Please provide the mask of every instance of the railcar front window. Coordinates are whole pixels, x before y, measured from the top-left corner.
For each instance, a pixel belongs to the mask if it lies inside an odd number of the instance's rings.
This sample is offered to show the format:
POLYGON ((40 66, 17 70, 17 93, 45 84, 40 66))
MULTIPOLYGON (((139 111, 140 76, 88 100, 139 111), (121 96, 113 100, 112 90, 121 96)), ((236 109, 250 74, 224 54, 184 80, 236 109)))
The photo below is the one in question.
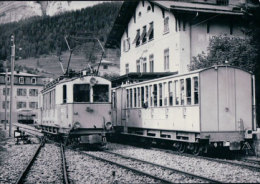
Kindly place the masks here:
POLYGON ((175 105, 179 105, 179 89, 178 80, 174 81, 174 91, 175 101, 175 105))
POLYGON ((93 88, 93 102, 109 102, 109 86, 107 85, 94 85, 93 88))
POLYGON ((132 89, 130 89, 130 108, 134 107, 132 105, 133 100, 132 102, 132 89))
POLYGON ((90 102, 90 85, 88 84, 74 84, 73 88, 73 92, 74 102, 90 102))
POLYGON ((129 89, 127 89, 127 106, 129 109, 129 89))
POLYGON ((194 104, 198 104, 199 103, 198 90, 198 77, 194 77, 193 80, 194 78, 194 104))
POLYGON ((137 95, 136 88, 134 88, 134 107, 138 106, 137 105, 137 95))

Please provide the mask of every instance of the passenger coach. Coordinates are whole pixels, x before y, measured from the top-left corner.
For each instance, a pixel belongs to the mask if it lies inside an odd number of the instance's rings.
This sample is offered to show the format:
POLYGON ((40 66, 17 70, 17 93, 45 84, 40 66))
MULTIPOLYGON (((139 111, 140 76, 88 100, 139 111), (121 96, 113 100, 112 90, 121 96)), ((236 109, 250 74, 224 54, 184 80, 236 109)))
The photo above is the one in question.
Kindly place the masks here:
POLYGON ((113 120, 116 129, 125 135, 135 136, 149 140, 165 141, 169 142, 181 152, 183 152, 187 149, 198 155, 202 151, 206 152, 208 146, 221 147, 229 147, 230 150, 237 150, 241 149, 244 143, 252 139, 252 131, 256 129, 255 113, 254 76, 248 72, 231 66, 216 66, 210 68, 191 72, 186 74, 174 75, 133 84, 125 84, 113 89, 113 101, 112 112, 113 120))
POLYGON ((112 128, 111 117, 111 82, 101 77, 95 76, 86 76, 70 77, 61 77, 47 85, 40 94, 39 101, 40 109, 38 122, 44 133, 55 135, 60 135, 67 138, 67 140, 78 143, 99 144, 104 144, 106 141, 106 134, 110 132, 112 128))

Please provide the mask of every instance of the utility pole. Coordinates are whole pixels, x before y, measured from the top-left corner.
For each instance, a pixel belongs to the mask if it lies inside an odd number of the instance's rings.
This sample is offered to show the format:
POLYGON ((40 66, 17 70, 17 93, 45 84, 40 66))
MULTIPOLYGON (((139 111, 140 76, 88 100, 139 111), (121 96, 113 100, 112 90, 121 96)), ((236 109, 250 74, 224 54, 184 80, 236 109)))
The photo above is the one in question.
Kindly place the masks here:
POLYGON ((15 39, 14 35, 11 35, 11 82, 10 97, 10 114, 9 112, 10 116, 9 129, 9 137, 11 137, 12 133, 12 114, 13 98, 13 91, 14 75, 14 68, 15 52, 15 44, 14 39, 15 39))
POLYGON ((6 67, 5 81, 5 122, 4 127, 6 131, 7 117, 7 90, 8 92, 7 88, 7 84, 8 80, 7 82, 8 74, 8 70, 6 67))

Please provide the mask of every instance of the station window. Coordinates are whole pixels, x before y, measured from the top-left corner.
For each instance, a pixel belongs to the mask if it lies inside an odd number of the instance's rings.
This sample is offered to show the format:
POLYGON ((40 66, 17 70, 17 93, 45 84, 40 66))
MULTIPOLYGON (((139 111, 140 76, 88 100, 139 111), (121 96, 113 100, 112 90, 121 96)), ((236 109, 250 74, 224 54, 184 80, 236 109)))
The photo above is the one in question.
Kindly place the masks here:
POLYGON ((167 18, 164 18, 164 33, 170 32, 169 31, 169 17, 165 17, 167 18))
POLYGON ((165 49, 164 52, 164 70, 167 71, 169 70, 169 49, 165 49))
POLYGON ((173 96, 172 85, 172 81, 168 82, 168 89, 169 95, 168 93, 169 97, 169 105, 172 106, 173 104, 173 96))
POLYGON ((67 86, 65 85, 63 85, 63 103, 67 103, 67 86))
POLYGON ((134 90, 134 107, 137 107, 137 91, 135 87, 134 90))
POLYGON ((147 40, 147 31, 146 26, 143 26, 143 30, 140 40, 142 40, 142 44, 144 44, 147 40))
POLYGON ((2 108, 5 109, 5 108, 9 109, 10 108, 9 104, 10 106, 10 102, 8 101, 7 100, 5 104, 5 101, 3 101, 2 104, 2 108), (6 104, 8 105, 5 105, 6 104))
POLYGON ((194 104, 198 104, 199 103, 198 90, 198 77, 194 77, 193 79, 194 83, 194 104))
POLYGON ((26 102, 17 102, 17 109, 27 108, 26 107, 26 102))
POLYGON ((36 84, 36 78, 34 76, 31 80, 31 82, 32 84, 36 84))
POLYGON ((74 102, 90 102, 90 85, 88 84, 74 84, 73 89, 73 96, 74 102))
POLYGON ((37 109, 38 107, 38 103, 36 102, 29 102, 29 108, 33 109, 37 109))
POLYGON ((26 96, 27 90, 25 89, 18 88, 17 91, 17 96, 26 96))
POLYGON ((157 105, 157 84, 154 84, 153 87, 153 96, 154 100, 153 98, 154 102, 154 106, 156 107, 157 105))
POLYGON ((149 62, 150 68, 150 72, 154 72, 154 55, 153 54, 149 56, 149 62))
POLYGON ((149 41, 153 39, 154 37, 154 26, 152 21, 150 24, 150 26, 147 34, 149 38, 149 41))
POLYGON ((140 44, 140 30, 139 28, 136 32, 136 35, 134 40, 133 43, 134 44, 137 46, 141 45, 140 44))
POLYGON ((24 77, 19 77, 19 84, 24 84, 24 77))
POLYGON ((163 100, 162 97, 163 99, 162 94, 162 85, 160 82, 159 87, 159 106, 162 106, 163 104, 163 100))
POLYGON ((143 72, 147 72, 147 63, 146 58, 147 57, 143 58, 143 72))
POLYGON ((109 102, 109 86, 107 85, 101 85, 97 84, 93 86, 93 102, 109 102))
POLYGON ((180 97, 181 105, 184 105, 184 79, 181 79, 180 82, 180 97))
POLYGON ((10 95, 10 88, 3 88, 3 95, 6 95, 9 96, 10 95), (6 94, 6 91, 7 91, 7 94, 6 94), (6 90, 6 89, 8 89, 6 90))
POLYGON ((38 96, 38 89, 29 89, 29 96, 38 96))
POLYGON ((136 71, 139 72, 140 72, 140 60, 137 60, 136 63, 136 71))
POLYGON ((10 76, 7 76, 6 81, 8 83, 10 83, 11 79, 10 76))
POLYGON ((129 64, 125 64, 125 69, 127 75, 129 72, 129 64))
POLYGON ((180 81, 176 80, 174 82, 174 93, 175 101, 175 105, 179 105, 179 87, 178 82, 180 81))
POLYGON ((186 80, 186 101, 187 105, 191 105, 191 80, 192 79, 188 78, 186 80))

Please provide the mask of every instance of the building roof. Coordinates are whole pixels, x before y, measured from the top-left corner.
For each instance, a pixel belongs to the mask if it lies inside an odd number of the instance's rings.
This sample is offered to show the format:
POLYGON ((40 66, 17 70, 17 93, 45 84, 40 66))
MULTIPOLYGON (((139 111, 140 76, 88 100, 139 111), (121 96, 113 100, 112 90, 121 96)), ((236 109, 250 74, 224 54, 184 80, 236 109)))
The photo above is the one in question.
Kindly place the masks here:
MULTIPOLYGON (((28 73, 22 72, 20 72, 14 71, 14 75, 17 76, 22 76, 35 77, 41 77, 43 76, 28 73)), ((6 73, 5 72, 1 72, 3 73, 0 73, 0 75, 5 75, 6 73)), ((11 75, 11 72, 9 72, 6 74, 11 75)))
POLYGON ((111 81, 112 83, 112 87, 120 86, 121 84, 127 81, 131 82, 136 81, 138 81, 139 82, 153 79, 167 76, 171 75, 175 75, 179 73, 177 72, 144 72, 145 73, 139 72, 132 72, 115 78, 111 81))
MULTIPOLYGON (((183 13, 192 13, 190 12, 198 13, 217 14, 230 15, 239 16, 243 15, 243 13, 239 7, 238 9, 236 4, 230 4, 227 6, 222 6, 215 4, 194 3, 188 2, 168 1, 164 1, 146 0, 151 3, 152 6, 156 5, 166 10, 174 12, 183 13)), ((105 45, 106 48, 116 48, 120 46, 120 44, 121 38, 139 2, 140 1, 125 1, 122 5, 117 17, 111 30, 105 45)))

